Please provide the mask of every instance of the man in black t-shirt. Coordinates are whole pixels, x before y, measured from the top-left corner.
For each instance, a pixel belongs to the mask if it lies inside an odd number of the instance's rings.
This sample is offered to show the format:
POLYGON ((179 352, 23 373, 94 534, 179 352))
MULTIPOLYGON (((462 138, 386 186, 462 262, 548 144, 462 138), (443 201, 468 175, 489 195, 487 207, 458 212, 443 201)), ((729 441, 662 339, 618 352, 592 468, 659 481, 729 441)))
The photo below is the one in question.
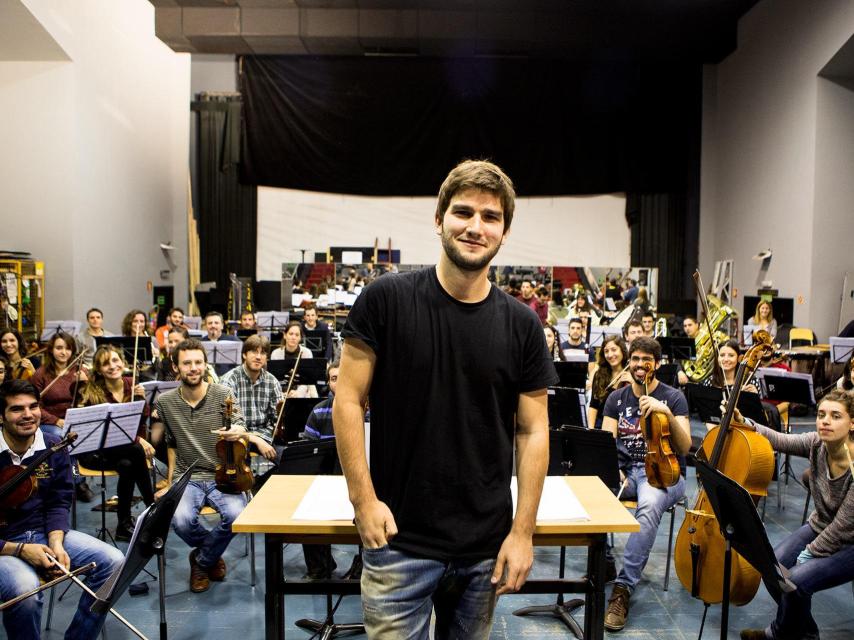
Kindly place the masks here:
POLYGON ((363 290, 348 316, 333 418, 339 453, 363 544, 362 605, 368 638, 426 637, 433 606, 436 613, 436 638, 463 637, 477 640, 488 638, 496 596, 517 590, 525 581, 533 561, 532 536, 548 458, 547 387, 558 382, 539 319, 533 311, 489 283, 488 265, 505 240, 512 220, 515 196, 511 181, 495 164, 479 161, 466 161, 452 170, 440 189, 434 224, 442 248, 437 266, 412 273, 383 275, 363 290), (367 466, 362 411, 369 394, 371 411, 370 471, 367 466), (510 488, 515 442, 519 491, 517 510, 513 518, 510 488))
MULTIPOLYGON (((682 392, 654 379, 645 388, 644 383, 648 365, 658 369, 661 359, 661 346, 653 339, 643 335, 634 339, 629 348, 629 362, 632 384, 611 393, 605 404, 602 428, 616 436, 621 463, 621 475, 625 482, 622 498, 638 501, 635 516, 641 526, 640 531, 630 535, 625 548, 622 568, 616 579, 605 619, 605 628, 611 631, 621 630, 626 622, 630 597, 647 562, 663 513, 684 496, 684 477, 680 476, 676 484, 665 489, 654 488, 648 482, 645 469, 646 442, 642 429, 642 418, 653 412, 662 412, 668 419, 672 447, 679 457, 686 455, 691 444, 687 402, 682 392)), ((680 458, 680 465, 684 473, 684 459, 680 458)))

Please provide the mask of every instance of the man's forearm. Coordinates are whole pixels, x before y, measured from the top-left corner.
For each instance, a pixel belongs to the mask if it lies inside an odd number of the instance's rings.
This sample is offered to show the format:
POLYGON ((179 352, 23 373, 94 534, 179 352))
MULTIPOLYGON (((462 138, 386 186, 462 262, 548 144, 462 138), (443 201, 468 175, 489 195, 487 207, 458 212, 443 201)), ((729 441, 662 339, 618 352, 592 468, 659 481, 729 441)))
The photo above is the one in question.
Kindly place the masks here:
POLYGON ((547 429, 537 429, 516 435, 518 496, 516 513, 513 524, 513 531, 527 535, 532 535, 536 525, 536 515, 548 466, 548 457, 549 437, 547 429))
POLYGON ((336 397, 336 401, 333 405, 333 425, 335 433, 338 453, 347 483, 350 499, 354 506, 366 501, 375 500, 376 496, 368 468, 364 432, 364 414, 361 407, 358 403, 342 401, 340 397, 336 397))
POLYGON ((176 460, 176 449, 172 448, 167 448, 167 468, 166 477, 167 485, 170 486, 172 485, 175 466, 176 460))

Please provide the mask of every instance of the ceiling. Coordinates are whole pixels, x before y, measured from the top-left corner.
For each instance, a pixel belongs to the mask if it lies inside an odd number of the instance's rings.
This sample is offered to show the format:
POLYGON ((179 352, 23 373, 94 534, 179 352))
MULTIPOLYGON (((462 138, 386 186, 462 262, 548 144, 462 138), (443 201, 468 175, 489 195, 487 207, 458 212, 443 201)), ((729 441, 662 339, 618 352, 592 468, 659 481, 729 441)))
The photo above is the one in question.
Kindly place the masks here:
POLYGON ((759 0, 236 0, 148 0, 155 6, 156 35, 175 51, 197 53, 311 55, 536 56, 607 59, 640 58, 718 63, 736 48, 737 20, 759 0))
POLYGON ((42 61, 69 60, 68 56, 61 47, 20 0, 0 0, 0 61, 42 61))

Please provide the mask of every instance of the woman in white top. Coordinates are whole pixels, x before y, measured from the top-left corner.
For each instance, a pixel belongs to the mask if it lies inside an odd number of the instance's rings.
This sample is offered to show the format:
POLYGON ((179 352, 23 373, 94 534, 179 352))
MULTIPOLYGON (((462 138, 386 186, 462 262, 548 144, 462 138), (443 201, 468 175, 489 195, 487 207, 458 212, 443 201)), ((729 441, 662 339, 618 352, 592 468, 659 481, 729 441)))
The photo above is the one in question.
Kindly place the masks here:
MULTIPOLYGON (((283 335, 283 340, 281 346, 273 351, 270 358, 272 360, 295 359, 300 352, 302 358, 312 358, 313 354, 309 349, 301 344, 303 337, 303 331, 301 323, 294 321, 290 321, 287 325, 283 335)), ((292 389, 287 397, 318 397, 317 390, 314 385, 300 385, 292 389)))
POLYGON ((773 315, 773 309, 770 302, 762 300, 756 305, 754 316, 748 321, 747 326, 751 327, 752 332, 761 329, 768 331, 772 338, 776 338, 777 330, 777 323, 773 315))

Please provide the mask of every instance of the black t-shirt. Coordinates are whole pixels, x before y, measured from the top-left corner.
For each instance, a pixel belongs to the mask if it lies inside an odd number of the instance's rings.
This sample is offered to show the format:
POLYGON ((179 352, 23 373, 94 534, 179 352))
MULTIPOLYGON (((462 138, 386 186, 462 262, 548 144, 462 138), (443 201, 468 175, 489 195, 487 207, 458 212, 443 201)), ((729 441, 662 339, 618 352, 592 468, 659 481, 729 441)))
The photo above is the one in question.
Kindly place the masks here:
POLYGON ((493 286, 485 300, 473 304, 457 301, 441 288, 434 267, 415 272, 382 276, 364 289, 352 308, 343 332, 344 339, 361 339, 376 353, 376 362, 370 394, 371 420, 370 462, 372 479, 377 496, 390 507, 399 530, 391 546, 413 554, 436 559, 480 560, 496 555, 513 522, 510 490, 514 437, 514 417, 520 393, 543 389, 558 382, 538 317, 531 309, 493 286))
MULTIPOLYGON (((603 415, 617 420, 618 447, 623 453, 627 453, 633 463, 643 463, 647 450, 646 443, 641 432, 640 422, 639 399, 634 393, 630 384, 620 389, 613 391, 606 400, 603 415)), ((659 381, 657 386, 650 395, 654 398, 661 401, 669 407, 674 416, 688 416, 688 408, 686 399, 682 392, 659 381)), ((684 460, 680 457, 680 465, 685 468, 684 460)))

